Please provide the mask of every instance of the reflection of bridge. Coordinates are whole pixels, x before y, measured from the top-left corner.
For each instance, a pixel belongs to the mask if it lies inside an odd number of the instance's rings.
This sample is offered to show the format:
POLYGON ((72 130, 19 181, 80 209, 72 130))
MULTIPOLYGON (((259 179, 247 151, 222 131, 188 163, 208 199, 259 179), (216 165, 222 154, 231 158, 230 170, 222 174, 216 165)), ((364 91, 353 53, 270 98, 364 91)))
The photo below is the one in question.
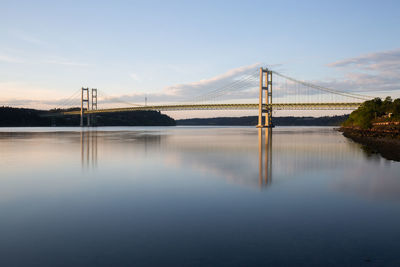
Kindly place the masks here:
POLYGON ((266 185, 270 185, 272 182, 272 131, 271 127, 265 129, 265 139, 263 142, 263 129, 259 128, 258 131, 258 136, 259 168, 259 186, 266 185))
MULTIPOLYGON (((263 189, 297 177, 307 177, 311 172, 319 172, 327 170, 339 170, 341 165, 351 169, 352 159, 363 156, 363 152, 356 144, 345 141, 341 135, 329 129, 281 128, 272 130, 271 128, 253 129, 245 127, 234 131, 229 128, 199 129, 188 129, 182 130, 171 128, 167 130, 131 131, 109 131, 85 129, 72 135, 76 145, 80 145, 80 149, 75 150, 77 160, 80 156, 83 171, 94 170, 113 155, 113 162, 131 162, 134 169, 144 161, 151 160, 155 157, 169 167, 178 166, 190 169, 194 172, 204 173, 204 177, 221 177, 230 183, 254 187, 258 186, 263 189), (160 153, 166 153, 164 157, 158 157, 160 153)), ((13 133, 30 137, 42 138, 49 133, 13 133)), ((15 137, 7 133, 0 133, 0 140, 6 134, 6 138, 15 137)))
POLYGON ((255 72, 253 68, 251 73, 243 73, 232 79, 231 83, 220 86, 213 90, 205 92, 187 103, 158 105, 147 105, 147 97, 146 100, 146 105, 141 105, 129 103, 121 101, 129 107, 107 108, 98 109, 98 89, 91 89, 91 96, 88 88, 82 88, 80 94, 81 109, 62 112, 63 115, 81 115, 81 126, 83 126, 85 116, 88 127, 90 124, 90 116, 94 114, 105 113, 139 111, 146 111, 150 110, 161 111, 198 110, 258 110, 259 121, 257 127, 273 127, 272 112, 275 110, 332 110, 355 109, 360 106, 361 102, 372 98, 363 95, 336 90, 306 82, 300 81, 268 69, 261 68, 255 72), (256 97, 255 92, 258 91, 258 104, 254 103, 227 103, 240 98, 256 97), (216 98, 226 95, 229 99, 220 103, 215 103, 216 98), (274 87, 274 99, 271 95, 274 87), (272 81, 273 73, 275 78, 272 81))
MULTIPOLYGON (((268 128, 264 129, 260 128, 258 130, 258 146, 259 172, 259 185, 262 189, 262 187, 271 185, 272 181, 272 128, 268 128)), ((103 136, 97 131, 80 131, 80 144, 81 162, 81 166, 82 170, 96 169, 98 162, 98 135, 103 136)), ((149 136, 145 135, 142 138, 144 142, 144 148, 146 152, 149 136)), ((103 142, 103 138, 100 137, 101 141, 99 142, 103 142)), ((152 137, 157 139, 157 136, 150 136, 152 137)))

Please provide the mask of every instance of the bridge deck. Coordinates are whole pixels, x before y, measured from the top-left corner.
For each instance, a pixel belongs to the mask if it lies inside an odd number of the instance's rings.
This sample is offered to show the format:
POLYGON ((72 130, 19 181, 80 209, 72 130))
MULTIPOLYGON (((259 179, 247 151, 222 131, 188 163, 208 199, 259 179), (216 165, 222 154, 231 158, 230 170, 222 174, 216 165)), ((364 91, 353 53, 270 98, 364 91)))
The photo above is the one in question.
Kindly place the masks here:
MULTIPOLYGON (((139 111, 155 110, 158 111, 168 111, 191 110, 255 110, 259 108, 258 104, 185 104, 181 105, 163 105, 145 106, 131 107, 119 108, 103 109, 84 111, 85 114, 109 113, 116 112, 139 111)), ((358 108, 362 103, 275 103, 277 104, 272 104, 272 108, 275 110, 352 110, 358 108)), ((80 114, 80 111, 70 111, 62 113, 65 115, 76 115, 80 114)), ((263 108, 266 108, 265 104, 263 108)))

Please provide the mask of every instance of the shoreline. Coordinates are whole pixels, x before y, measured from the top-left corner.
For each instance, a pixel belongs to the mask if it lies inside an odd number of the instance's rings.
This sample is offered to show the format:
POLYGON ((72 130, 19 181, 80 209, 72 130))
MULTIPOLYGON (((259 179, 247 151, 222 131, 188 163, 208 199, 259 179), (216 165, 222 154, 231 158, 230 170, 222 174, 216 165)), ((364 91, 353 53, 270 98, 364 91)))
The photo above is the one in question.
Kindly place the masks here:
POLYGON ((361 129, 349 127, 342 127, 337 130, 342 132, 343 136, 352 140, 357 143, 361 144, 366 152, 373 154, 376 153, 380 154, 383 157, 388 160, 399 161, 400 163, 400 130, 388 129, 382 127, 369 129, 361 129))

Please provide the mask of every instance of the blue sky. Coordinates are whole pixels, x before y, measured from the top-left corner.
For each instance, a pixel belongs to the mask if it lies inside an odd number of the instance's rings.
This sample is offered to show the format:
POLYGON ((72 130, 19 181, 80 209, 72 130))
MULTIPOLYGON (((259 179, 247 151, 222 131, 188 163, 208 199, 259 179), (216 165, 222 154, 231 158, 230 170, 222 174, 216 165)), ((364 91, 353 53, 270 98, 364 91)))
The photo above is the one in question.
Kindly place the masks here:
MULTIPOLYGON (((181 1, 8 1, 0 0, 0 104, 20 105, 24 103, 38 107, 47 107, 70 95, 82 86, 96 87, 114 96, 125 95, 137 100, 147 93, 150 101, 165 93, 176 85, 189 84, 217 77, 231 70, 259 63, 275 67, 286 74, 303 80, 316 81, 322 84, 358 91, 351 79, 363 79, 366 74, 378 77, 388 73, 391 84, 399 74, 399 68, 393 70, 393 66, 400 62, 400 1, 181 1)), ((399 84, 397 79, 390 91, 399 84)), ((204 86, 203 91, 211 90, 204 86)))

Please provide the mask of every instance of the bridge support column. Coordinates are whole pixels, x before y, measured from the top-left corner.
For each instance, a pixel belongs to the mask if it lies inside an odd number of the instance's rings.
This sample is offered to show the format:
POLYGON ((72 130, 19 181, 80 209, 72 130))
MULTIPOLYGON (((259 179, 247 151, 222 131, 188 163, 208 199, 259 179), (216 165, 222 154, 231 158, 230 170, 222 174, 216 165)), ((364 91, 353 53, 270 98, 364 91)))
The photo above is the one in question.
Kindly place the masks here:
POLYGON ((266 100, 266 114, 265 127, 275 127, 273 126, 272 117, 272 71, 268 71, 267 69, 266 76, 266 100))
MULTIPOLYGON (((82 86, 81 97, 81 103, 80 120, 80 126, 83 127, 84 125, 84 113, 85 107, 83 106, 86 106, 86 110, 89 111, 90 107, 89 106, 89 88, 83 88, 82 86), (85 96, 86 94, 86 98, 85 96)), ((87 114, 87 126, 90 126, 90 121, 89 114, 87 114)))
POLYGON ((258 123, 257 127, 261 128, 263 127, 262 125, 263 103, 263 70, 264 69, 260 68, 260 76, 259 95, 259 102, 258 113, 259 111, 258 119, 258 123))
MULTIPOLYGON (((92 88, 91 91, 91 110, 97 110, 97 89, 92 88)), ((96 116, 95 114, 91 114, 91 121, 92 125, 96 125, 96 116)))
POLYGON ((258 119, 258 123, 257 127, 260 128, 268 127, 273 127, 272 118, 272 71, 271 71, 266 68, 267 69, 260 68, 260 75, 259 102, 259 106, 258 110, 259 112, 258 119), (262 120, 263 122, 263 114, 267 114, 264 116, 265 118, 265 123, 263 126, 262 120), (263 98, 264 92, 265 90, 265 104, 263 100, 263 98), (265 83, 264 80, 264 73, 265 75, 265 83))

